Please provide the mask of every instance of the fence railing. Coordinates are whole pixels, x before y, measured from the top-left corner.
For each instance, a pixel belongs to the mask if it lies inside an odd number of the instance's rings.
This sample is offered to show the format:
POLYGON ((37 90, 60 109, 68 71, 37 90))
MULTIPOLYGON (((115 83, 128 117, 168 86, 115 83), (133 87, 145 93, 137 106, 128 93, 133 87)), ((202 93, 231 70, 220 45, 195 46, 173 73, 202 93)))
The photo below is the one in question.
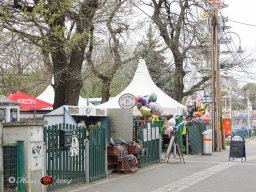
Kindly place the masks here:
POLYGON ((245 137, 243 138, 248 138, 256 136, 256 129, 236 129, 232 130, 232 136, 235 135, 239 135, 245 137))

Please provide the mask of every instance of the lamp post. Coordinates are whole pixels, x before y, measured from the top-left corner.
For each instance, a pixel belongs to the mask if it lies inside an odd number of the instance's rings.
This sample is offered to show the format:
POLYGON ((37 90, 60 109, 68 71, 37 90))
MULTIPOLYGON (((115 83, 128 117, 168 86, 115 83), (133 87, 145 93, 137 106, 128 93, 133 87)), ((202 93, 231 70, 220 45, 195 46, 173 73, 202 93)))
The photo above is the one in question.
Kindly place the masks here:
MULTIPOLYGON (((242 47, 241 44, 241 39, 239 35, 235 32, 231 31, 226 31, 228 32, 224 32, 221 36, 219 40, 219 43, 222 44, 231 44, 232 42, 232 36, 230 35, 235 35, 238 37, 239 43, 238 41, 239 45, 237 49, 237 47, 234 43, 234 45, 236 49, 236 53, 240 54, 243 53, 242 47), (225 39, 224 37, 225 35, 225 39)), ((222 131, 221 133, 222 147, 224 150, 225 148, 225 136, 222 131)), ((231 106, 232 99, 231 97, 232 93, 230 93, 230 119, 232 119, 232 104, 231 106)), ((229 53, 233 54, 234 52, 229 51, 227 52, 226 50, 225 54, 229 53)), ((226 67, 228 68, 229 67, 229 63, 226 63, 227 65, 226 67)), ((225 63, 224 65, 224 66, 222 64, 218 64, 222 66, 222 67, 225 67, 225 63)), ((249 125, 249 121, 248 119, 248 123, 249 125)), ((222 53, 224 52, 219 52, 222 53)))

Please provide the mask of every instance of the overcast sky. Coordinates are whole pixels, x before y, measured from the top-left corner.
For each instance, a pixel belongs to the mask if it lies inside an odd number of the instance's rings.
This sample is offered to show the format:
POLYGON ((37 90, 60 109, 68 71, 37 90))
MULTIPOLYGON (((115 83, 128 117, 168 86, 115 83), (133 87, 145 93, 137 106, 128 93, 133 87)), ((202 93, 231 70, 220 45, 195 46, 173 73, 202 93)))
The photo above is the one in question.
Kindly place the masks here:
MULTIPOLYGON (((256 1, 254 0, 225 0, 225 2, 229 6, 221 11, 223 16, 228 16, 229 21, 226 25, 233 27, 229 30, 235 32, 240 35, 242 48, 246 51, 246 54, 251 54, 251 56, 256 57, 256 1)), ((254 77, 255 78, 249 77, 246 80, 246 75, 243 76, 245 77, 240 79, 240 80, 243 85, 247 81, 256 83, 256 75, 253 75, 254 77)), ((251 71, 255 71, 256 74, 256 63, 255 63, 250 66, 251 67, 251 71)), ((238 43, 236 35, 232 38, 238 43)))

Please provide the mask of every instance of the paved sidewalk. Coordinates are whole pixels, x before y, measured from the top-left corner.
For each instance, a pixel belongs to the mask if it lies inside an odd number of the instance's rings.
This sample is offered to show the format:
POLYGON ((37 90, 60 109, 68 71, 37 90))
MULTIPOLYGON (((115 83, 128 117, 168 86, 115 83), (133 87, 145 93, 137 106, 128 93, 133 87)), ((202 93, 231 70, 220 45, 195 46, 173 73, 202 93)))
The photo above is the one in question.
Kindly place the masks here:
POLYGON ((168 163, 162 162, 158 164, 144 168, 139 169, 135 174, 111 174, 105 179, 88 184, 72 185, 63 189, 56 190, 56 191, 67 192, 148 192, 165 192, 169 191, 174 192, 223 192, 228 192, 255 191, 256 165, 256 139, 254 138, 246 141, 246 145, 247 161, 241 162, 240 158, 230 161, 229 160, 229 146, 227 149, 220 152, 213 152, 212 155, 183 155, 187 164, 180 163, 177 156, 175 160, 171 157, 168 163))

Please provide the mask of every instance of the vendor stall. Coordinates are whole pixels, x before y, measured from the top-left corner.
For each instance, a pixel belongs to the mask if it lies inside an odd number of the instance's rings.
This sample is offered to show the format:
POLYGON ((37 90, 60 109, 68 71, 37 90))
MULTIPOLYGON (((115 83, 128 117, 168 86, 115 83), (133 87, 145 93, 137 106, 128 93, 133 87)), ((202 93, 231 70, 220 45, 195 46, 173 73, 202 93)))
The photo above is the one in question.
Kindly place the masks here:
POLYGON ((71 106, 65 105, 56 109, 49 113, 44 115, 44 121, 45 119, 47 125, 53 125, 61 123, 67 124, 88 126, 91 125, 101 125, 106 128, 107 128, 107 111, 104 109, 97 109, 94 107, 87 107, 71 106))

